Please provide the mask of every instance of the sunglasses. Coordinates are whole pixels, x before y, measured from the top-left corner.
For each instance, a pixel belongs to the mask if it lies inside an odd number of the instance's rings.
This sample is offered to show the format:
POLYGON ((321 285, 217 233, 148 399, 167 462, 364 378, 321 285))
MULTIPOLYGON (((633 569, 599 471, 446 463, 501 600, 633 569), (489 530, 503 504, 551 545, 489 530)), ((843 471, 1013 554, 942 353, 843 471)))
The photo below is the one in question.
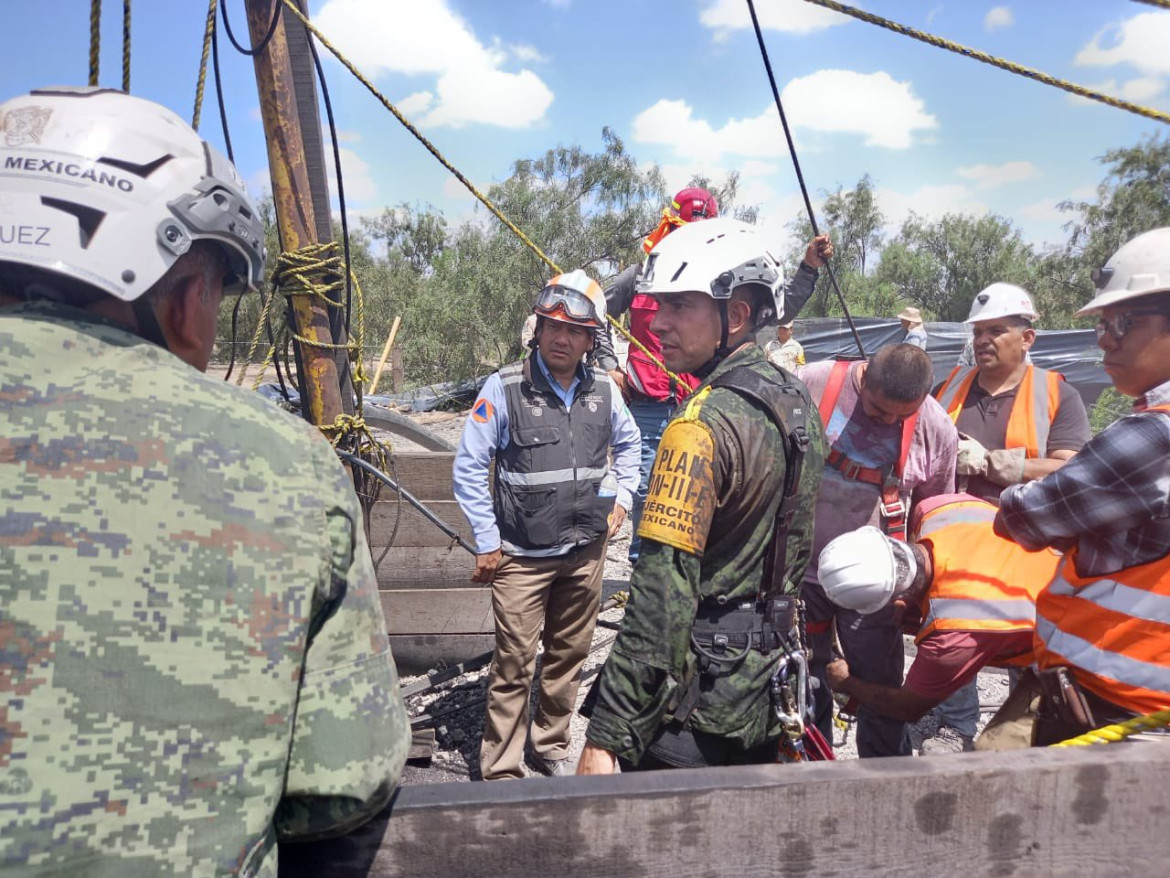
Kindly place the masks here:
POLYGON ((1166 313, 1160 310, 1149 309, 1125 312, 1109 319, 1101 318, 1095 326, 1096 337, 1099 341, 1108 332, 1115 340, 1120 341, 1133 327, 1135 323, 1140 321, 1134 319, 1166 313))

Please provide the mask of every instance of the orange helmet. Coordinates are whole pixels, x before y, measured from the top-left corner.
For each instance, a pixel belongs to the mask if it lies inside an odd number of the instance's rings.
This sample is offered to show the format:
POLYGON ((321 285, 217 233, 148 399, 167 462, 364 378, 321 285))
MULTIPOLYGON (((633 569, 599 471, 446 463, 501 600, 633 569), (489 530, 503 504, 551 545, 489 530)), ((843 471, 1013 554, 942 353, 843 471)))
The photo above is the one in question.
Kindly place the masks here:
POLYGON ((538 295, 533 311, 537 316, 599 330, 605 328, 606 301, 601 287, 582 270, 578 269, 552 277, 538 295))

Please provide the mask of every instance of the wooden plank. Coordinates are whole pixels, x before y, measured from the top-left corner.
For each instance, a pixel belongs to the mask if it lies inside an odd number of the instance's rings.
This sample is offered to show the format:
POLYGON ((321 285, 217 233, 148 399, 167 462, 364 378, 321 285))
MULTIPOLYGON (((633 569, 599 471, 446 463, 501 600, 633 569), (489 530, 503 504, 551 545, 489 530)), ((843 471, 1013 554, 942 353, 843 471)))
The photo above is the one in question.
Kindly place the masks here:
POLYGON ((435 728, 418 728, 412 730, 412 738, 411 745, 408 751, 407 759, 411 761, 430 761, 432 756, 436 737, 435 728))
MULTIPOLYGON (((393 546, 434 546, 445 547, 451 544, 451 538, 415 508, 403 501, 401 523, 396 533, 393 528, 398 516, 399 506, 391 491, 387 490, 382 496, 390 495, 389 499, 381 500, 374 504, 370 516, 370 543, 376 557, 380 548, 385 547, 393 534, 393 546)), ((427 508, 448 525, 473 544, 472 530, 455 500, 432 500, 424 502, 427 508)))
POLYGON ((804 875, 931 876, 961 869, 964 874, 1006 876, 1156 875, 1165 873, 1165 831, 1170 817, 1165 790, 1170 788, 1170 745, 1127 744, 1076 748, 857 761, 651 772, 605 777, 534 779, 518 783, 458 783, 402 787, 389 807, 355 834, 331 841, 280 847, 280 875, 286 878, 315 875, 436 878, 498 878, 503 875, 675 878, 679 875, 804 875))
MULTIPOLYGON (((381 587, 393 587, 398 583, 405 581, 445 579, 450 580, 468 580, 474 569, 474 557, 457 545, 450 549, 439 547, 392 547, 378 568, 378 582, 381 587)), ((382 552, 378 549, 374 551, 374 559, 378 558, 382 552)))
POLYGON ((467 588, 418 590, 381 590, 379 595, 387 624, 387 633, 392 635, 429 634, 438 635, 491 633, 494 629, 491 594, 491 589, 472 586, 467 588))
MULTIPOLYGON (((404 452, 394 454, 394 467, 387 473, 392 477, 397 476, 396 481, 422 501, 435 500, 453 500, 452 481, 453 452, 404 452)), ((387 487, 382 496, 388 498, 393 495, 393 490, 387 487)))

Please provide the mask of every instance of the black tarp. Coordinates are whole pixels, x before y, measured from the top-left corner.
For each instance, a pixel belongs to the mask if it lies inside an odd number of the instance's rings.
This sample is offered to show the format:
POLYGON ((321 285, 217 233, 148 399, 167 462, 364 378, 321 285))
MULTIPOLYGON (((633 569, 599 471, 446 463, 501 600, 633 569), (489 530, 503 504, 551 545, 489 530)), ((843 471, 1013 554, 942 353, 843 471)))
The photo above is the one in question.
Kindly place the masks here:
MULTIPOLYGON (((1031 351, 1032 360, 1038 366, 1060 372, 1080 393, 1087 407, 1091 407, 1101 392, 1112 383, 1101 366, 1102 352, 1097 346, 1093 330, 1039 330, 1031 351)), ((807 363, 839 357, 856 357, 858 352, 847 322, 842 318, 809 318, 795 321, 793 336, 804 346, 807 363)), ((970 327, 963 323, 938 322, 924 324, 928 337, 927 352, 933 363, 936 381, 941 381, 955 365, 964 346, 970 337, 970 327)), ((883 346, 902 341, 905 334, 899 321, 879 318, 854 318, 867 353, 871 354, 883 346)), ((762 342, 774 337, 774 329, 769 329, 759 336, 762 342)))

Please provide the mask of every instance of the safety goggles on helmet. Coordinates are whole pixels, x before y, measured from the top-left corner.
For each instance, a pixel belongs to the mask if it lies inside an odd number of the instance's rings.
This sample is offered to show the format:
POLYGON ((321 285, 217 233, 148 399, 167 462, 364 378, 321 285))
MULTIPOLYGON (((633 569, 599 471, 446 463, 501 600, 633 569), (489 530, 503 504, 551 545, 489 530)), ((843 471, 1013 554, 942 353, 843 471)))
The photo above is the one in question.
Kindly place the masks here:
POLYGON ((598 329, 603 328, 604 296, 598 284, 580 270, 555 276, 541 291, 533 308, 537 315, 598 329))

